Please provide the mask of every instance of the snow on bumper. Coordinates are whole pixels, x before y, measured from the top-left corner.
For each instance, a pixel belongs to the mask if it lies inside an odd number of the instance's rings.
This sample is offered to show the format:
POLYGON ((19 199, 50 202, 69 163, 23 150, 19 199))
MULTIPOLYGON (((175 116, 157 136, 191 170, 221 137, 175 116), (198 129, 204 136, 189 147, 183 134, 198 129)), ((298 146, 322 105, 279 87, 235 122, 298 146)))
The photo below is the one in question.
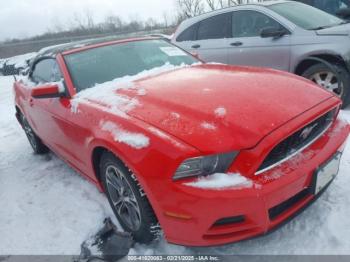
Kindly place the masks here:
POLYGON ((349 132, 349 126, 338 119, 327 132, 317 141, 298 155, 279 166, 262 174, 254 182, 254 186, 247 188, 215 190, 191 187, 184 184, 177 184, 171 198, 176 198, 177 206, 166 206, 162 220, 163 228, 168 241, 177 244, 193 246, 209 246, 229 243, 238 241, 267 233, 290 218, 309 203, 316 199, 313 190, 314 177, 317 169, 325 163, 337 153, 343 151, 349 132))

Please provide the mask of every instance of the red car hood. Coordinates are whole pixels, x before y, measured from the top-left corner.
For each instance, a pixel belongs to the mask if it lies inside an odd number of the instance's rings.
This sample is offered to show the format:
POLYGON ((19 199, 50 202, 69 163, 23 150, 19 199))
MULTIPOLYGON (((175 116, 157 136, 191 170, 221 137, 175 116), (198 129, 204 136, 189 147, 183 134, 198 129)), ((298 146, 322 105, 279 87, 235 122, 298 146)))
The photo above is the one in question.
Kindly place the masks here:
POLYGON ((332 96, 329 92, 325 91, 308 81, 287 73, 271 70, 254 68, 207 64, 180 69, 136 81, 137 90, 144 89, 143 95, 139 97, 134 89, 119 91, 130 96, 136 96, 141 105, 132 110, 127 114, 144 121, 174 136, 204 152, 224 151, 236 149, 250 148, 254 146, 266 135, 285 123, 332 96))

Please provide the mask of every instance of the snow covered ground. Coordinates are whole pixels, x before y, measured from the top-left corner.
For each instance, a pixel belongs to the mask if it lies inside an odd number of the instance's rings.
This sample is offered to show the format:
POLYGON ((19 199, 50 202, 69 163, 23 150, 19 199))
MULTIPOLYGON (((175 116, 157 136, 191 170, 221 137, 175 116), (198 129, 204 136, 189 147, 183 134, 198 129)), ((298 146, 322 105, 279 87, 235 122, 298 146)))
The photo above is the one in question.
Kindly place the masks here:
MULTIPOLYGON (((113 216, 107 201, 103 195, 98 192, 96 188, 76 173, 53 154, 46 156, 34 156, 24 134, 14 116, 14 112, 12 88, 13 77, 0 77, 0 255, 38 254, 36 255, 61 254, 76 255, 80 253, 80 244, 91 235, 97 231, 106 216, 113 216)), ((290 223, 273 233, 267 236, 235 244, 210 248, 187 248, 168 244, 164 239, 150 245, 137 245, 130 251, 130 255, 137 254, 149 255, 158 254, 333 254, 350 254, 350 146, 347 146, 342 161, 339 176, 327 191, 318 201, 290 223)), ((350 120, 350 110, 342 112, 343 116, 350 120)))

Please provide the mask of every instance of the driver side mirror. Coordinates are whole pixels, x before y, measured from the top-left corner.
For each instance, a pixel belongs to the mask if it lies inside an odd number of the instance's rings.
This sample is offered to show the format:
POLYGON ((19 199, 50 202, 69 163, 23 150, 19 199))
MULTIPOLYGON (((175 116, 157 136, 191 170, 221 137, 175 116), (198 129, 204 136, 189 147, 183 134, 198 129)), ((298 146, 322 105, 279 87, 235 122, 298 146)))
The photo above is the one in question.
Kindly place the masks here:
POLYGON ((40 99, 47 98, 55 98, 60 97, 63 95, 60 91, 60 88, 58 84, 50 83, 52 84, 47 84, 39 86, 33 87, 31 90, 31 96, 34 98, 40 99))
POLYGON ((267 27, 263 29, 262 28, 260 35, 263 38, 273 37, 274 38, 279 38, 290 33, 284 28, 277 28, 271 27, 267 27))
POLYGON ((350 18, 350 8, 343 8, 339 9, 336 13, 337 16, 343 19, 349 20, 350 18))

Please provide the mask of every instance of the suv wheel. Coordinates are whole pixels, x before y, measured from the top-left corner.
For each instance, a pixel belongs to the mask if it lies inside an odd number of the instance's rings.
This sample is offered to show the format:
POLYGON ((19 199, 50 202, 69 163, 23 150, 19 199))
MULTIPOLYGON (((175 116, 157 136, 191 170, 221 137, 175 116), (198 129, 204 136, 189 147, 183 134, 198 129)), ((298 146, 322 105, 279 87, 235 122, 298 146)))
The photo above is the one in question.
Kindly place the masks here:
POLYGON ((349 91, 350 85, 350 76, 348 71, 343 67, 339 65, 333 64, 334 70, 333 70, 324 64, 319 63, 312 66, 305 71, 302 76, 309 79, 317 84, 323 88, 328 90, 334 93, 342 99, 343 103, 343 109, 350 103, 349 91))

